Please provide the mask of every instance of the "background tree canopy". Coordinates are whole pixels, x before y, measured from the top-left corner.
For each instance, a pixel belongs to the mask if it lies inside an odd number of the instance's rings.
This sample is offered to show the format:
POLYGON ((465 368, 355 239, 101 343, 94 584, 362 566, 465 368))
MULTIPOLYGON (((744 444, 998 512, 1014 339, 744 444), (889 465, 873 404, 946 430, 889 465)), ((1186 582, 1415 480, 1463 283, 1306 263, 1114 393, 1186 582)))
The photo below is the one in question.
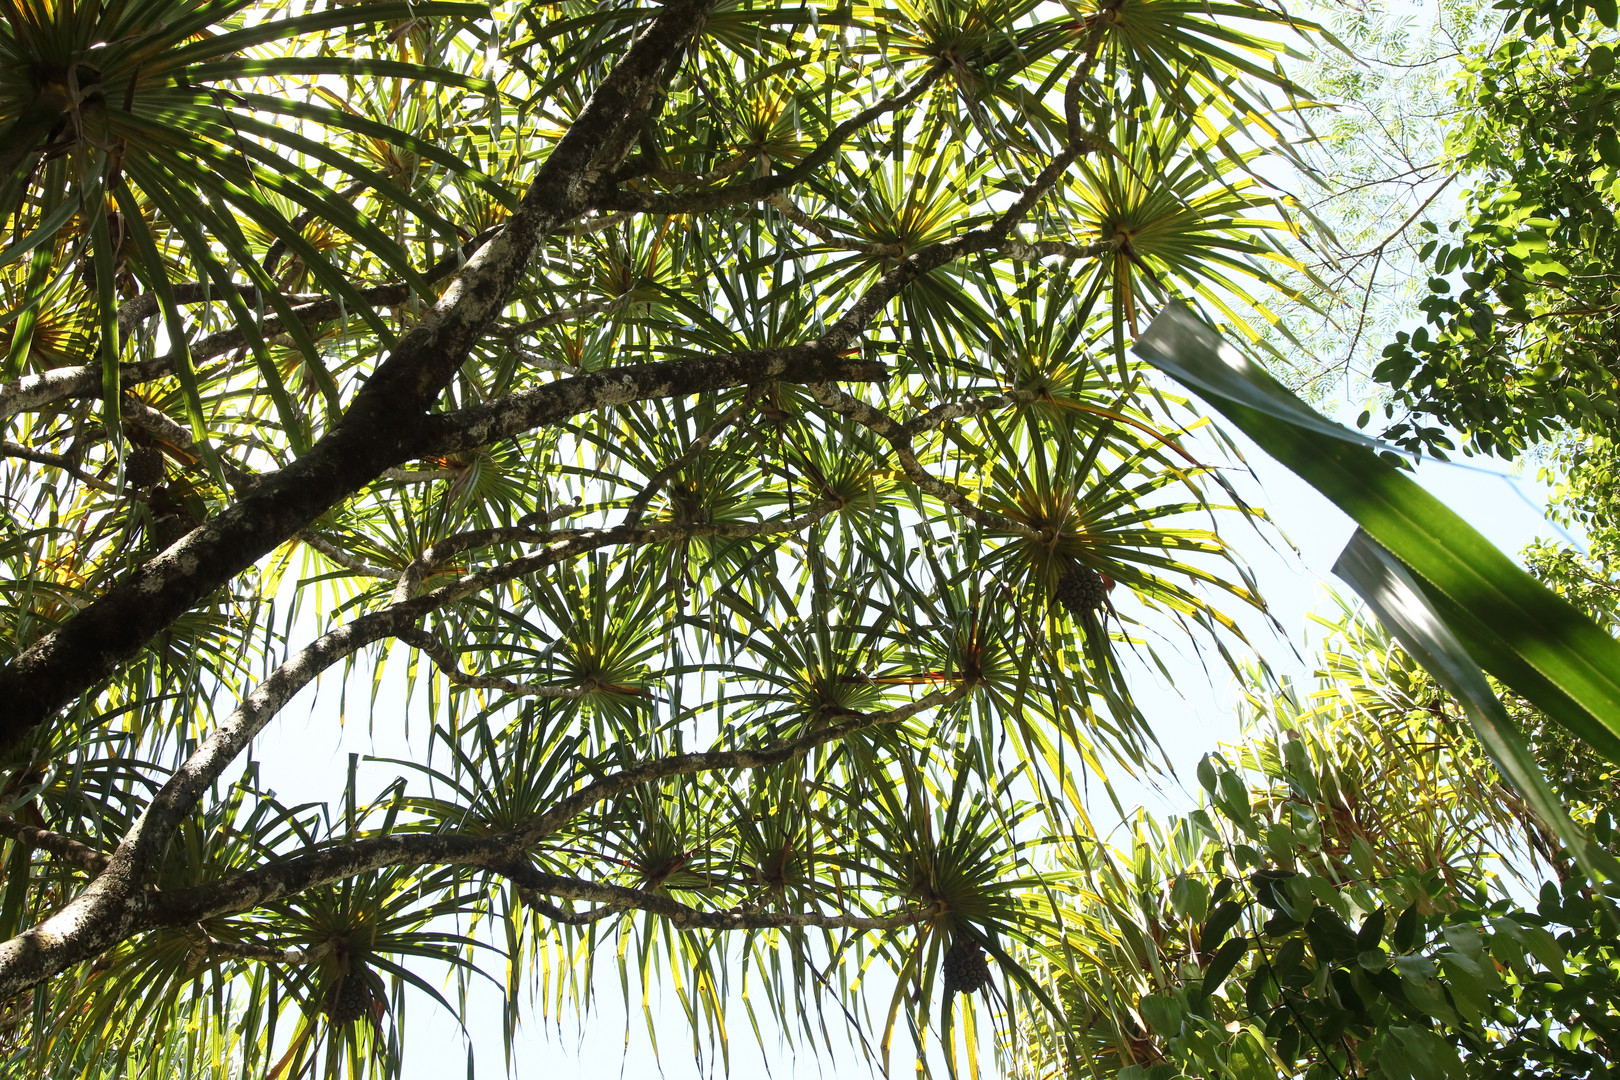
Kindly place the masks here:
MULTIPOLYGON (((1090 827, 1087 787, 1166 760, 1128 678, 1182 643, 1222 662, 1262 700, 1269 676, 1243 660, 1266 608, 1230 537, 1267 526, 1207 457, 1230 444, 1129 350, 1161 312, 1190 310, 1237 345, 1279 360, 1294 339, 1279 310, 1322 313, 1339 299, 1312 259, 1331 232, 1274 182, 1276 162, 1304 164, 1315 102, 1284 65, 1337 42, 1316 25, 1264 2, 903 0, 891 5, 710 0, 512 4, 0 0, 0 341, 5 344, 0 708, 0 1043, 10 1067, 31 1075, 396 1075, 409 1053, 405 1005, 466 1009, 422 963, 501 986, 510 1034, 530 1001, 578 1005, 606 956, 625 980, 675 987, 696 1039, 722 1048, 737 1001, 810 1048, 844 1034, 882 1067, 976 1071, 985 1023, 1005 1071, 1229 1070, 1255 1077, 1512 1059, 1487 1007, 1568 1026, 1547 971, 1604 972, 1615 936, 1606 894, 1582 887, 1556 832, 1500 777, 1418 667, 1368 626, 1346 623, 1350 653, 1382 658, 1354 687, 1385 705, 1318 714, 1296 703, 1257 710, 1294 735, 1202 776, 1215 807, 1116 858, 1090 827), (253 741, 322 674, 381 682, 402 667, 412 706, 403 717, 349 698, 340 710, 412 739, 396 782, 287 806, 259 782, 253 741), (1444 748, 1399 756, 1406 777, 1444 793, 1412 820, 1390 806, 1383 852, 1329 827, 1332 777, 1366 776, 1388 740, 1427 738, 1431 706, 1444 748), (1511 832, 1567 877, 1534 922, 1489 882, 1486 866, 1511 832), (1161 878, 1174 919, 1142 900, 1161 878), (1576 949, 1548 925, 1597 929, 1576 949), (1484 948, 1513 978, 1490 982, 1484 948), (1285 784, 1317 794, 1293 810, 1285 784)), ((1475 405, 1409 364, 1399 392, 1489 450, 1581 418, 1554 394, 1530 426, 1473 424, 1475 405)), ((1533 748, 1599 775, 1603 760, 1551 722, 1533 748)), ((1520 326, 1510 251, 1480 279, 1520 326)), ((1609 841, 1588 787, 1559 789, 1574 817, 1609 841)), ((1414 364, 1481 363, 1451 344, 1414 364)), ((1436 306, 1458 343, 1477 318, 1436 306)))

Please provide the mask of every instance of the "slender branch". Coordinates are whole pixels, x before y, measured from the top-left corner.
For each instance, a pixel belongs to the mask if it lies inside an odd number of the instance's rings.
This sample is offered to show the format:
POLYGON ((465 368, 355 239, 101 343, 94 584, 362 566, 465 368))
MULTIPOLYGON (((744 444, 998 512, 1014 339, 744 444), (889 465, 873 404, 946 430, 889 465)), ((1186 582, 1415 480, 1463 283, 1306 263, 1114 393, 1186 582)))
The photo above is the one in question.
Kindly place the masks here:
POLYGON ((1398 225, 1380 242, 1372 248, 1350 257, 1357 260, 1380 254, 1386 250, 1389 245, 1404 234, 1406 229, 1462 174, 1454 171, 1447 174, 1440 184, 1398 225))
POLYGON ((569 375, 576 375, 580 373, 580 369, 564 362, 541 354, 514 344, 510 347, 513 353, 521 359, 525 367, 539 371, 554 371, 569 375))
POLYGON ((335 847, 305 851, 261 866, 196 886, 168 891, 143 904, 134 923, 141 929, 188 924, 209 918, 244 912, 318 886, 390 866, 462 865, 480 867, 507 874, 526 845, 525 834, 510 833, 497 835, 398 833, 367 838, 335 847))
POLYGON ((118 488, 86 472, 71 457, 33 449, 8 442, 0 442, 0 456, 22 460, 63 470, 76 479, 102 492, 115 495, 119 493, 118 488))
POLYGON ((595 530, 537 531, 532 535, 547 542, 541 551, 471 574, 415 598, 399 601, 330 631, 303 647, 254 688, 171 776, 128 831, 113 859, 134 867, 154 867, 156 854, 203 794, 293 695, 332 665, 369 644, 410 631, 422 617, 444 605, 532 573, 583 552, 605 546, 643 544, 705 536, 748 537, 798 531, 837 507, 825 502, 796 518, 762 522, 637 525, 595 530))
POLYGON ((566 686, 532 683, 521 683, 499 677, 474 675, 461 669, 456 652, 426 632, 413 628, 402 628, 393 635, 428 656, 439 670, 456 685, 477 689, 495 689, 516 695, 576 699, 582 697, 591 689, 586 686, 566 686))
MULTIPOLYGON (((503 336, 516 337, 588 316, 603 313, 625 303, 625 296, 617 296, 588 302, 556 311, 503 328, 499 331, 503 336)), ((573 370, 564 366, 555 370, 573 370)))
POLYGON ((612 905, 603 905, 581 912, 569 912, 540 898, 533 889, 520 885, 517 890, 519 898, 525 905, 553 922, 570 925, 588 925, 623 912, 623 907, 612 905))
POLYGON ((915 280, 965 255, 994 250, 1013 240, 1012 231, 1057 183, 1071 165, 1082 156, 1093 152, 1104 143, 1093 137, 1077 138, 1054 156, 1009 208, 990 224, 973 229, 954 238, 925 247, 902 260, 869 288, 819 340, 819 344, 837 351, 846 349, 887 304, 915 280))
MULTIPOLYGON (((793 760, 816 748, 869 728, 898 724, 930 708, 946 706, 966 696, 965 686, 934 692, 887 713, 853 716, 781 745, 768 748, 672 755, 627 768, 601 779, 561 801, 519 833, 497 838, 477 837, 484 844, 457 848, 459 862, 497 860, 502 853, 519 851, 558 829, 587 809, 635 787, 661 779, 717 771, 738 771, 769 767, 793 760)), ((394 863, 375 859, 393 860, 401 858, 400 837, 383 837, 372 843, 363 840, 345 849, 357 861, 355 873, 394 863)), ((342 852, 299 855, 284 862, 307 867, 293 874, 305 888, 331 880, 323 860, 338 858, 342 852)), ((238 878, 253 875, 289 882, 293 880, 271 867, 238 874, 238 878)), ((250 907, 291 893, 281 891, 260 897, 250 907)), ((228 912, 211 908, 194 919, 228 912)), ((443 855, 451 849, 426 846, 443 855)), ((437 836, 426 839, 450 841, 453 837, 437 836)))
POLYGON ((1122 234, 1108 240, 1096 241, 1087 245, 1077 245, 1063 241, 1052 240, 1025 242, 1013 236, 1004 241, 996 253, 997 257, 1019 261, 1032 261, 1057 256, 1071 260, 1096 257, 1116 250, 1124 244, 1126 239, 1122 234))
POLYGON ((1016 405, 1031 404, 1041 399, 1042 395, 1034 390, 1012 390, 1004 393, 988 396, 970 401, 949 403, 937 406, 898 426, 898 430, 911 437, 954 420, 983 415, 1016 405))
POLYGON ((461 475, 461 470, 451 469, 411 470, 396 468, 391 468, 383 471, 379 476, 379 480, 407 483, 415 483, 432 482, 440 480, 452 480, 461 475))
POLYGON ((304 964, 316 962, 329 951, 326 947, 309 950, 293 947, 283 947, 250 941, 219 940, 209 936, 200 924, 188 928, 187 939, 193 942, 191 967, 198 967, 209 959, 250 960, 269 963, 304 964))
POLYGON ((582 900, 603 905, 609 910, 641 910, 657 915, 680 927, 722 931, 792 927, 806 927, 881 930, 895 929, 936 918, 943 910, 938 904, 910 907, 878 916, 838 914, 741 911, 703 911, 664 896, 610 884, 548 874, 525 864, 517 864, 499 871, 521 888, 572 900, 582 900))
POLYGON ((854 420, 888 442, 907 477, 918 487, 981 526, 1037 540, 1046 540, 1040 532, 1025 524, 981 508, 958 488, 930 474, 917 459, 908 427, 895 420, 885 411, 861 401, 829 384, 812 384, 808 388, 812 396, 822 405, 834 412, 854 420))
POLYGON ((930 708, 944 707, 962 699, 968 691, 963 685, 936 691, 887 713, 856 715, 809 733, 787 743, 767 748, 700 752, 664 757, 626 768, 597 781, 561 801, 537 819, 523 834, 524 847, 556 831, 592 806, 638 786, 670 777, 708 772, 765 768, 792 761, 819 747, 867 729, 898 724, 930 708))
POLYGON ((743 539, 797 532, 840 508, 839 503, 828 499, 791 518, 751 522, 663 523, 628 525, 597 529, 542 531, 534 533, 531 539, 549 545, 540 552, 476 572, 422 596, 419 600, 426 601, 441 597, 435 604, 448 603, 542 569, 566 558, 605 546, 640 545, 708 537, 743 539))
POLYGON ((648 364, 618 365, 599 371, 559 380, 498 400, 427 417, 422 455, 443 455, 497 442, 590 410, 648 399, 685 396, 774 380, 799 383, 839 380, 870 382, 887 380, 888 373, 883 365, 845 356, 816 342, 648 364))
MULTIPOLYGON (((170 285, 171 294, 178 307, 220 302, 223 288, 230 288, 247 303, 263 307, 265 300, 258 286, 248 283, 234 283, 225 287, 213 282, 183 282, 170 285)), ((485 230, 421 271, 420 280, 434 285, 459 270, 468 258, 500 231, 497 226, 485 230)), ((148 290, 124 301, 118 307, 117 322, 122 341, 137 325, 156 316, 161 311, 161 300, 157 293, 148 290)), ((409 287, 401 282, 371 287, 360 291, 362 297, 375 304, 389 306, 406 302, 412 293, 409 287)), ((282 293, 282 299, 296 307, 312 311, 329 310, 335 303, 341 311, 341 303, 324 294, 302 294, 282 293)), ((267 320, 260 331, 268 338, 282 327, 279 320, 267 320)), ((307 321, 320 321, 318 317, 307 321)))
POLYGON ((201 884, 152 894, 139 904, 138 919, 132 923, 137 930, 189 925, 212 918, 243 913, 323 885, 338 882, 375 870, 396 866, 466 866, 497 870, 514 862, 520 851, 510 835, 404 832, 369 837, 338 845, 308 850, 201 884))
MULTIPOLYGON (((542 874, 519 861, 524 848, 591 806, 651 780, 706 771, 753 769, 781 763, 867 727, 898 723, 926 709, 950 704, 966 694, 965 686, 935 692, 889 713, 855 716, 775 748, 676 755, 635 766, 598 781, 560 803, 525 831, 498 835, 396 833, 294 854, 266 865, 194 886, 162 892, 109 888, 105 883, 128 865, 130 853, 142 846, 127 838, 101 878, 46 923, 0 945, 0 994, 12 994, 75 962, 101 953, 132 933, 165 927, 193 925, 208 918, 244 912, 303 891, 388 866, 453 865, 479 867, 510 877, 522 888, 570 899, 599 901, 615 907, 646 910, 682 925, 719 930, 795 926, 889 929, 934 917, 936 908, 916 908, 880 916, 704 912, 643 892, 542 874)), ((178 771, 200 781, 204 772, 195 755, 178 771)), ((141 822, 153 822, 150 805, 141 822)))
POLYGON ((695 439, 682 453, 648 479, 628 507, 622 525, 633 525, 639 522, 651 500, 663 486, 707 449, 719 435, 757 401, 760 395, 760 388, 752 386, 742 399, 695 439))
MULTIPOLYGON (((0 419, 74 398, 100 398, 103 373, 99 363, 70 368, 62 368, 0 384, 0 419)), ((233 327, 209 335, 189 345, 189 355, 194 365, 247 347, 248 336, 241 327, 233 327)), ((120 385, 127 389, 171 374, 180 354, 172 351, 161 356, 120 366, 120 385)), ((320 298, 292 309, 296 322, 306 326, 352 314, 352 305, 333 298, 320 298)), ((359 291, 362 298, 381 307, 405 302, 411 293, 406 285, 385 285, 359 291)), ((266 317, 258 326, 261 337, 269 338, 286 330, 286 322, 279 315, 266 317)))
POLYGON ((884 243, 855 240, 839 236, 826 224, 810 217, 791 202, 786 195, 779 191, 765 197, 765 203, 778 209, 792 222, 815 236, 829 247, 861 253, 882 258, 899 258, 905 254, 904 244, 896 243, 884 243))
POLYGON ((635 215, 628 213, 612 213, 610 214, 590 214, 573 224, 558 229, 553 235, 565 237, 590 236, 622 224, 632 219, 635 215))
POLYGON ((731 911, 703 911, 655 893, 541 872, 522 859, 511 836, 409 833, 363 839, 338 847, 303 853, 222 879, 157 895, 143 902, 138 930, 191 925, 206 919, 244 912, 314 888, 388 866, 473 866, 510 879, 522 891, 598 904, 605 910, 564 917, 563 921, 595 921, 616 911, 641 910, 663 917, 680 926, 723 931, 797 926, 873 930, 894 929, 937 917, 942 911, 937 905, 915 906, 877 916, 840 914, 731 911))
POLYGON ((331 561, 352 571, 359 575, 397 581, 402 576, 401 572, 372 565, 348 553, 312 531, 304 530, 297 534, 296 539, 312 548, 331 561))
MULTIPOLYGON (((264 303, 258 286, 247 283, 236 283, 223 287, 213 282, 181 282, 170 285, 171 294, 177 306, 189 306, 217 302, 222 299, 222 293, 227 287, 247 303, 258 305, 264 303)), ((129 298, 120 303, 117 312, 117 324, 122 341, 137 326, 159 314, 162 302, 156 292, 148 291, 129 298)), ((322 294, 282 294, 283 299, 294 305, 309 305, 327 298, 322 294)))
POLYGON ((0 835, 6 836, 24 845, 37 848, 93 874, 100 873, 110 861, 110 857, 71 837, 45 829, 21 823, 9 817, 0 816, 0 835))
POLYGON ((616 190, 601 193, 594 201, 597 209, 657 214, 684 214, 712 210, 741 203, 760 201, 772 194, 804 182, 833 157, 848 139, 886 114, 910 106, 949 71, 948 63, 936 62, 906 89, 869 107, 835 127, 826 139, 792 168, 781 173, 694 191, 667 194, 616 190))
POLYGON ((622 170, 616 178, 621 181, 644 176, 669 186, 702 186, 716 183, 731 176, 752 162, 758 160, 758 151, 751 149, 744 149, 734 154, 706 173, 693 173, 654 167, 639 168, 632 177, 622 170))
POLYGON ((430 573, 461 552, 496 544, 551 539, 560 534, 545 527, 552 522, 579 510, 581 501, 577 495, 574 501, 527 515, 515 526, 504 526, 464 531, 445 538, 428 547, 406 567, 391 598, 391 603, 400 603, 413 596, 430 573))

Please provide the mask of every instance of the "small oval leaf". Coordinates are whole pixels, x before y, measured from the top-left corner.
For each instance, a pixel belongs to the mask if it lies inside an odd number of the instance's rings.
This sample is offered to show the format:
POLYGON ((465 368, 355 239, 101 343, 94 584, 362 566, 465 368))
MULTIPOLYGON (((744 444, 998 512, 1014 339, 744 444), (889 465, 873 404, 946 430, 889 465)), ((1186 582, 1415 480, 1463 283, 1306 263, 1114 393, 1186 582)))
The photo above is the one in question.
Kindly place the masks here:
POLYGON ((1226 942, 1215 954, 1204 974, 1202 985, 1203 992, 1207 995, 1213 993, 1224 981, 1242 957, 1246 954, 1248 947, 1247 939, 1239 937, 1226 942))

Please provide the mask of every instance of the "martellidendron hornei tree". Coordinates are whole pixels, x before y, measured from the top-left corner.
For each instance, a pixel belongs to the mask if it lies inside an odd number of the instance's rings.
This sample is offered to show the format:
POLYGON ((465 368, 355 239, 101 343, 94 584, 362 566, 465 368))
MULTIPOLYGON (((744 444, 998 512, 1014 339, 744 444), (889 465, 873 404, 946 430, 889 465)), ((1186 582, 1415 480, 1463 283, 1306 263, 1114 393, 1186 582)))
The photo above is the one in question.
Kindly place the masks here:
POLYGON ((424 957, 503 984, 512 1021, 533 992, 560 1009, 602 954, 680 989, 694 1028, 723 1042, 725 1008, 743 992, 804 1043, 874 1006, 884 1046, 951 1035, 951 992, 972 988, 1060 1011, 1014 960, 1056 926, 1038 839, 1084 813, 1079 791, 1111 761, 1141 767, 1158 753, 1125 674, 1169 633, 1221 650, 1242 636, 1226 609, 1260 603, 1215 528, 1250 514, 1179 436, 1199 417, 1162 393, 1126 349, 1162 305, 1183 298, 1239 339, 1260 325, 1290 227, 1285 204, 1249 171, 1300 102, 1279 61, 1310 29, 1264 2, 899 0, 892 5, 751 2, 407 3, 3 0, 0 40, 4 463, 0 833, 0 1035, 14 1068, 45 1074, 215 1064, 233 1075, 395 1071, 410 1046, 398 1018, 413 993, 455 1009, 418 971, 424 957), (342 702, 352 721, 407 728, 421 755, 373 791, 359 772, 324 805, 285 807, 255 784, 253 741, 315 679, 408 661, 417 692, 407 719, 342 702))

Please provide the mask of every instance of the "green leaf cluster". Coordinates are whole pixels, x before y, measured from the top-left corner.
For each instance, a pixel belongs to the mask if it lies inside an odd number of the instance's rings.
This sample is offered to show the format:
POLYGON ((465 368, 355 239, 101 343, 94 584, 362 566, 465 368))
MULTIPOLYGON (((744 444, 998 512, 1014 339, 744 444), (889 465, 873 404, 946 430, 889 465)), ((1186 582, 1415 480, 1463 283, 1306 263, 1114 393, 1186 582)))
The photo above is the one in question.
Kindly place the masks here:
MULTIPOLYGON (((1066 1030, 1042 1029, 1070 1075, 1258 1077, 1476 1077, 1597 1075, 1611 1069, 1620 924, 1613 885, 1595 889, 1577 874, 1543 884, 1533 905, 1523 901, 1543 827, 1503 785, 1451 702, 1410 658, 1367 624, 1348 619, 1331 628, 1311 695, 1254 693, 1250 738, 1199 765, 1206 806, 1165 824, 1137 818, 1127 847, 1084 839, 1075 846, 1076 883, 1064 912, 1067 948, 1050 961, 1053 983, 1080 1021, 1066 1030)), ((1028 1074, 1042 1075, 1055 1058, 1036 1054, 1028 1074)))
POLYGON ((1302 23, 1262 2, 903 0, 890 4, 715 2, 631 95, 609 92, 688 3, 391 4, 8 0, 0 6, 4 340, 0 651, 16 671, 151 579, 196 578, 192 607, 94 674, 73 701, 5 746, 0 793, 3 931, 10 939, 140 877, 124 899, 171 912, 106 923, 109 939, 6 998, 5 1066, 36 1074, 173 1068, 274 1076, 398 1074, 413 1007, 467 1011, 471 985, 497 986, 509 1036, 534 1006, 551 1018, 583 1008, 613 979, 631 1010, 660 984, 676 994, 700 1059, 726 1061, 738 1029, 810 1049, 853 1037, 872 1058, 974 1063, 990 995, 940 1010, 942 957, 960 941, 984 948, 1003 999, 1057 1007, 1020 961, 1055 925, 1040 838, 1084 817, 1091 786, 1165 760, 1132 683, 1187 640, 1230 667, 1266 608, 1221 523, 1265 524, 1186 438, 1206 421, 1127 353, 1139 328, 1177 297, 1257 337, 1296 227, 1256 163, 1306 101, 1281 68, 1302 23), (320 707, 390 747, 320 803, 288 807, 256 776, 253 741, 280 737, 259 703, 328 672, 320 707), (296 519, 287 506, 357 461, 356 440, 378 449, 366 472, 296 519), (168 830, 130 877, 105 869, 150 827, 168 830), (258 554, 208 578, 247 547, 221 538, 233 521, 264 532, 258 554), (1089 609, 1065 610, 1054 596, 1075 575, 1098 590, 1089 609))
POLYGON ((1396 392, 1385 437, 1407 447, 1444 453, 1459 432, 1470 448, 1511 457, 1564 431, 1601 436, 1620 415, 1620 365, 1614 343, 1620 323, 1620 230, 1613 209, 1620 200, 1620 78, 1615 71, 1615 18, 1612 6, 1582 15, 1584 5, 1510 6, 1509 32, 1523 10, 1521 32, 1471 55, 1454 84, 1456 113, 1449 121, 1447 148, 1456 169, 1474 181, 1465 201, 1464 216, 1446 230, 1422 221, 1429 234, 1418 253, 1429 274, 1427 296, 1419 302, 1426 324, 1399 334, 1385 349, 1373 376, 1396 392))

